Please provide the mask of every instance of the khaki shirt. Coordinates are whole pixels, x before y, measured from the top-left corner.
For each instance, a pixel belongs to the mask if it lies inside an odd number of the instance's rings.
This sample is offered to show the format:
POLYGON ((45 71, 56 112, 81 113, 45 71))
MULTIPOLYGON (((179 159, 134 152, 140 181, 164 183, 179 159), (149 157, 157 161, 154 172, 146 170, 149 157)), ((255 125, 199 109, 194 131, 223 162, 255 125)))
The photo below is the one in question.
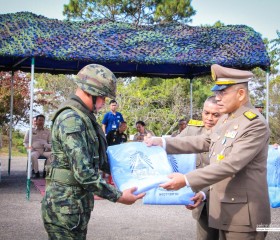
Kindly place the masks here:
MULTIPOLYGON (((51 131, 45 128, 41 129, 33 128, 32 131, 32 151, 42 150, 50 151, 51 145, 51 131)), ((24 146, 27 148, 29 144, 29 131, 27 131, 24 138, 24 146)))
MULTIPOLYGON (((210 134, 211 132, 211 130, 207 130, 204 126, 199 126, 189 125, 176 137, 195 136, 205 134, 210 134)), ((202 152, 204 153, 200 153, 196 154, 196 168, 202 168, 208 165, 209 165, 209 153, 207 152, 202 152)), ((199 220, 200 217, 204 206, 205 205, 205 201, 196 208, 192 210, 192 215, 194 219, 199 220)), ((207 211, 209 214, 209 186, 208 186, 200 190, 203 191, 205 193, 207 201, 207 211)))
POLYGON ((258 224, 270 224, 270 210, 267 181, 267 162, 269 135, 269 129, 263 116, 248 102, 231 114, 225 114, 221 117, 209 136, 204 134, 199 136, 178 138, 166 138, 166 149, 168 153, 195 153, 204 152, 209 150, 210 165, 185 174, 192 190, 196 192, 205 187, 210 185, 210 202, 209 225, 211 227, 223 230, 241 232, 250 232, 255 231, 258 224))

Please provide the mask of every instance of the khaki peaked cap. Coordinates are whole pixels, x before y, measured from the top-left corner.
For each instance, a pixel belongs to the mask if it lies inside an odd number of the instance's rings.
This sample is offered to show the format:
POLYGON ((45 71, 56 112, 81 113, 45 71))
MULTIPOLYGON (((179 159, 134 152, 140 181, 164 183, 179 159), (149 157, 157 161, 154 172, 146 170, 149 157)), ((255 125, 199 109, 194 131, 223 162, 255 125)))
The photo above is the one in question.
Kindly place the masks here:
POLYGON ((211 66, 211 72, 213 80, 215 80, 215 86, 210 90, 215 91, 219 91, 227 88, 233 85, 241 83, 249 82, 254 76, 254 74, 250 71, 241 70, 230 68, 224 67, 217 64, 215 64, 211 66))

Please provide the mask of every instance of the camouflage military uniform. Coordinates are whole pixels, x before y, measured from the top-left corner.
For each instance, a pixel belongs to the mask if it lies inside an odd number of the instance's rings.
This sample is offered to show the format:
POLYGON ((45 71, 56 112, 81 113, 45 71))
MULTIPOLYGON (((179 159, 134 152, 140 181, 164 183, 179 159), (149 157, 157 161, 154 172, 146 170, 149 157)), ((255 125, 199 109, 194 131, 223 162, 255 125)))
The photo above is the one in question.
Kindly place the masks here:
POLYGON ((116 202, 122 193, 107 183, 100 177, 99 170, 100 163, 105 159, 101 159, 103 155, 100 152, 100 146, 105 143, 100 138, 106 138, 100 126, 96 123, 94 115, 88 110, 79 97, 73 96, 56 114, 53 120, 52 131, 52 146, 53 160, 48 177, 49 183, 46 189, 45 195, 42 201, 42 216, 45 228, 48 233, 50 239, 86 239, 87 225, 94 206, 94 194, 111 201, 116 202))

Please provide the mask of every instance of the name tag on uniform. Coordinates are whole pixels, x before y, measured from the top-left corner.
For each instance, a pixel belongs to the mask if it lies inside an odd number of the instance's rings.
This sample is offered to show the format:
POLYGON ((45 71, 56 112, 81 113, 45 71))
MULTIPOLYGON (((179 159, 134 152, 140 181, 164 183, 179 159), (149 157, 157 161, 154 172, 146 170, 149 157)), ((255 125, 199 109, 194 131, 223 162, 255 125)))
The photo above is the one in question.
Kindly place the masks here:
POLYGON ((231 132, 227 132, 225 135, 225 137, 230 138, 235 138, 236 134, 237 136, 237 131, 229 131, 231 132))

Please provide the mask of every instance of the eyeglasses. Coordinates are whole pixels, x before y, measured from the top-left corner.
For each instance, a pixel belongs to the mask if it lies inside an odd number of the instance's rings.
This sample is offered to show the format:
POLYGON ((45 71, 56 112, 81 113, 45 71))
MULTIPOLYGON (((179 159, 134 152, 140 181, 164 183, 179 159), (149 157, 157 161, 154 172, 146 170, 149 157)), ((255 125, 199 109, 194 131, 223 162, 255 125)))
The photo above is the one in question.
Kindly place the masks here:
POLYGON ((229 93, 234 92, 239 90, 240 89, 235 89, 231 91, 220 90, 222 91, 213 91, 214 95, 222 98, 223 96, 229 93))

